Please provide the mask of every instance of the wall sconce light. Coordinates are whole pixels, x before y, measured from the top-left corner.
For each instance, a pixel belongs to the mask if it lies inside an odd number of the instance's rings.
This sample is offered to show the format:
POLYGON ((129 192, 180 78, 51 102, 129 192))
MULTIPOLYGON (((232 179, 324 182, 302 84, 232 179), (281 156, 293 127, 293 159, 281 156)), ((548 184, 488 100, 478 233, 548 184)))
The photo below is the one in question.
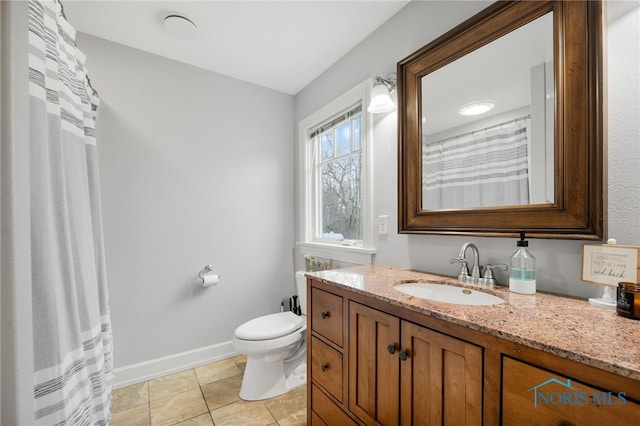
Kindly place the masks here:
POLYGON ((391 73, 386 79, 376 76, 373 88, 371 92, 371 100, 367 110, 371 113, 382 113, 390 111, 394 109, 395 105, 390 95, 395 91, 397 78, 396 77, 396 73, 391 73))

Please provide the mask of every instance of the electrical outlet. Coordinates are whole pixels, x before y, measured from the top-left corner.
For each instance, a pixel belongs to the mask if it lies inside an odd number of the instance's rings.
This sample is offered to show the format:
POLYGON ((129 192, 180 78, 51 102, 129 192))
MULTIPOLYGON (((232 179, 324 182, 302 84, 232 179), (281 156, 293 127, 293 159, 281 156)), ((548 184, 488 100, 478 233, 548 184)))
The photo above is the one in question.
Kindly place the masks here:
POLYGON ((378 231, 379 235, 387 235, 388 233, 388 215, 379 215, 378 218, 378 231))

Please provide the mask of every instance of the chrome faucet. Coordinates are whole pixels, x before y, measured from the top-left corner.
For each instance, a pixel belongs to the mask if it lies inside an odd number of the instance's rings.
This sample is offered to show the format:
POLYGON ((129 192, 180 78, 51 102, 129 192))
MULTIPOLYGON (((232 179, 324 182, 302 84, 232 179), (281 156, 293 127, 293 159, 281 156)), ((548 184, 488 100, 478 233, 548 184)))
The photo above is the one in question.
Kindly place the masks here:
POLYGON ((458 258, 462 259, 466 259, 466 250, 471 247, 474 259, 473 262, 474 262, 472 267, 470 276, 473 278, 478 279, 480 278, 481 271, 481 267, 479 263, 479 252, 477 247, 472 243, 468 242, 462 245, 458 258))
POLYGON ((450 259, 450 263, 460 263, 462 266, 458 276, 458 280, 464 283, 466 283, 494 286, 496 282, 492 269, 498 269, 506 270, 508 269, 507 265, 501 264, 497 264, 493 265, 487 264, 484 276, 481 276, 482 271, 482 267, 479 262, 479 251, 476 245, 467 241, 461 248, 458 257, 452 258, 450 259), (466 257, 466 252, 468 248, 471 248, 473 253, 473 265, 471 269, 471 273, 469 273, 468 264, 466 257))

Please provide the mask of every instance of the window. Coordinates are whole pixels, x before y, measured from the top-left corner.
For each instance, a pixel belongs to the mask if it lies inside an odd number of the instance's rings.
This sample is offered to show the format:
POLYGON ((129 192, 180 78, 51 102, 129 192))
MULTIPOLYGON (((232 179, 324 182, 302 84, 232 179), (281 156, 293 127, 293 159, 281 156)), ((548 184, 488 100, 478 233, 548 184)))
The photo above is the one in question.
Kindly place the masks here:
POLYGON ((316 224, 314 236, 315 240, 343 241, 352 244, 362 245, 362 197, 361 186, 362 160, 361 125, 362 105, 358 105, 326 124, 312 130, 309 137, 314 155, 314 169, 313 173, 317 188, 315 196, 316 224))
POLYGON ((300 173, 303 178, 299 198, 300 235, 302 241, 298 243, 303 254, 308 254, 356 263, 369 263, 374 252, 371 215, 370 172, 368 150, 369 133, 367 112, 363 112, 363 105, 367 105, 371 81, 366 81, 309 117, 300 122, 300 173))

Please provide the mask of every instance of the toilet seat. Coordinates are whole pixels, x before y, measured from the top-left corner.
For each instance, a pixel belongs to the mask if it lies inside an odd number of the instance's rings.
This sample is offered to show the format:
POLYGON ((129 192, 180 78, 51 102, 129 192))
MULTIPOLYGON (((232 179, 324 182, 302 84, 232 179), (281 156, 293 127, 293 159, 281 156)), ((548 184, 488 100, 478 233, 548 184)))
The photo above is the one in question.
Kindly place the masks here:
POLYGON ((233 336, 233 346, 236 351, 247 355, 252 354, 265 354, 271 351, 285 350, 289 347, 296 344, 303 339, 303 334, 306 328, 296 330, 296 332, 274 339, 262 340, 246 340, 233 336))
POLYGON ((249 341, 258 341, 276 339, 290 334, 301 328, 305 323, 305 318, 294 314, 289 311, 262 316, 251 320, 237 327, 234 332, 234 336, 239 339, 249 341))

